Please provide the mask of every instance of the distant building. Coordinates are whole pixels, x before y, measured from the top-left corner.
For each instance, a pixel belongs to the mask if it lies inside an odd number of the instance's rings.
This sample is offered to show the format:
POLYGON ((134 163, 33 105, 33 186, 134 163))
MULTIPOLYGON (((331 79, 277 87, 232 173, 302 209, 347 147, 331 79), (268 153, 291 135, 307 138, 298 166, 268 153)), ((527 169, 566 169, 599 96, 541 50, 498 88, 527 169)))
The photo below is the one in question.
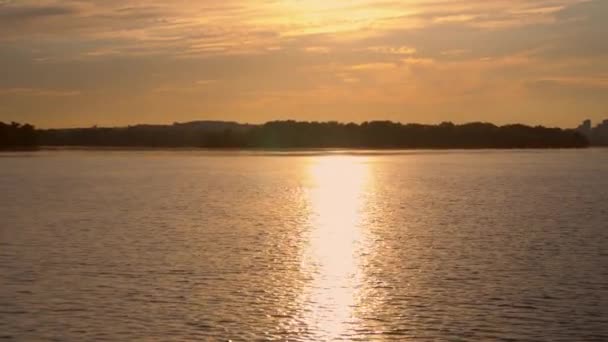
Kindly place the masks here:
POLYGON ((592 144, 599 145, 608 146, 608 119, 603 121, 603 122, 592 129, 592 144))
POLYGON ((601 146, 608 146, 608 118, 601 123, 594 127, 593 128, 591 120, 585 120, 582 124, 578 126, 576 130, 589 139, 589 141, 592 145, 601 146))

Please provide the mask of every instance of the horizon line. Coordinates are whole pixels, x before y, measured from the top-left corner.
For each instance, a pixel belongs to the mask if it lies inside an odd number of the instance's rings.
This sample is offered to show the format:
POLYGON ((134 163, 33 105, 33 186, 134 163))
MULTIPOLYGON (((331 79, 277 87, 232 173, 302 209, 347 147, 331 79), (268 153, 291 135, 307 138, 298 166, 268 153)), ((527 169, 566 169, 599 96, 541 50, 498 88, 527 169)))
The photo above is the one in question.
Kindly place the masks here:
MULTIPOLYGON (((438 126, 445 123, 450 123, 457 126, 479 123, 484 124, 490 124, 499 127, 517 125, 522 125, 530 127, 538 127, 568 129, 575 129, 578 127, 564 127, 555 125, 535 124, 530 123, 514 122, 498 124, 490 121, 484 121, 480 120, 474 121, 466 121, 458 122, 446 120, 439 122, 432 123, 412 122, 408 122, 385 119, 377 119, 357 121, 319 120, 276 119, 258 122, 242 122, 234 120, 208 119, 196 119, 187 121, 175 121, 171 123, 150 123, 144 122, 140 123, 117 125, 104 125, 92 124, 88 126, 43 127, 29 122, 12 121, 14 120, 4 121, 0 120, 0 122, 8 123, 15 122, 22 124, 29 124, 34 126, 38 130, 49 130, 80 129, 105 128, 111 129, 144 126, 165 126, 182 125, 194 123, 223 123, 236 124, 244 126, 261 126, 269 123, 278 122, 313 123, 336 123, 344 125, 352 124, 361 125, 365 123, 380 122, 388 122, 403 125, 411 125, 438 126)), ((594 122, 590 119, 585 119, 580 122, 583 123, 588 120, 594 122)), ((603 121, 600 119, 599 123, 606 121, 608 117, 603 121)))

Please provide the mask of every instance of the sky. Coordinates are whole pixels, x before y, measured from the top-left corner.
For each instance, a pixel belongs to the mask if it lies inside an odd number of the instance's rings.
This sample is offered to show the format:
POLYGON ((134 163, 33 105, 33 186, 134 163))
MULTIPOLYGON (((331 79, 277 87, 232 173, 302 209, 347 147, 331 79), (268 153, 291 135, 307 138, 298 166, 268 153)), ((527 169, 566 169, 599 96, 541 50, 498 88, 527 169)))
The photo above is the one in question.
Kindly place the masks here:
POLYGON ((283 119, 356 122, 379 120, 426 123, 486 121, 498 124, 519 123, 574 127, 587 118, 597 121, 608 117, 608 1, 604 0, 275 0, 162 0, 0 0, 0 121, 28 122, 40 127, 117 126, 140 123, 167 123, 197 120, 225 120, 254 123, 283 119))

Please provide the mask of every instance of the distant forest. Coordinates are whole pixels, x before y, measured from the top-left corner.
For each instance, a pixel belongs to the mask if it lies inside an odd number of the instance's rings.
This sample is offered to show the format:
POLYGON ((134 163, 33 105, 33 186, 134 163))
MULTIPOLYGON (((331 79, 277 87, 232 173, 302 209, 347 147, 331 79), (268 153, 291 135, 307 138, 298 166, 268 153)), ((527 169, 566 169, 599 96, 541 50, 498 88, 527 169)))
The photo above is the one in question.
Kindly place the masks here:
POLYGON ((0 124, 0 147, 68 146, 115 147, 190 147, 213 148, 368 148, 372 149, 411 148, 435 148, 439 149, 456 148, 576 148, 588 147, 589 143, 583 135, 573 130, 568 130, 538 126, 534 127, 519 124, 500 126, 488 123, 471 123, 459 125, 447 122, 438 125, 404 124, 387 121, 378 121, 359 123, 275 121, 259 125, 241 124, 233 122, 209 121, 197 121, 186 123, 176 123, 172 125, 141 125, 113 128, 42 129, 36 131, 32 125, 8 124, 0 124))
POLYGON ((38 146, 38 138, 40 131, 35 130, 34 126, 27 124, 22 125, 18 123, 14 122, 7 124, 0 122, 0 149, 5 148, 32 148, 38 146))

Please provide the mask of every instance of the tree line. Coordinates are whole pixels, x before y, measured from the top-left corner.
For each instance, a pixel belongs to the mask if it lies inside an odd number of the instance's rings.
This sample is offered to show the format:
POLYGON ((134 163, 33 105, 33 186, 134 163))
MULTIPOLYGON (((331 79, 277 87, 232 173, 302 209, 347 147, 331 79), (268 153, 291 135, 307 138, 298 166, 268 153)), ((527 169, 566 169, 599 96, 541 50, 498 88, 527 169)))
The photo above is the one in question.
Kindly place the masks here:
POLYGON ((31 148, 39 145, 56 146, 129 147, 190 147, 213 148, 368 148, 372 149, 409 148, 572 148, 588 147, 589 143, 583 135, 574 130, 537 126, 533 127, 519 124, 501 126, 480 122, 457 125, 446 121, 438 125, 404 124, 388 121, 374 121, 361 123, 317 122, 300 122, 290 121, 274 121, 259 125, 240 124, 235 122, 209 121, 201 121, 168 125, 141 125, 111 128, 42 129, 37 131, 32 125, 15 123, 7 124, 0 122, 0 148, 31 148))
POLYGON ((480 122, 457 125, 446 121, 438 125, 404 124, 388 121, 375 121, 358 124, 354 123, 324 122, 300 122, 290 121, 274 121, 259 125, 240 124, 233 122, 204 121, 169 125, 140 125, 116 128, 91 128, 38 130, 38 140, 42 145, 67 146, 166 147, 237 148, 369 148, 373 149, 406 148, 575 148, 587 147, 589 143, 583 135, 574 130, 537 126, 533 127, 519 124, 501 126, 480 122))

